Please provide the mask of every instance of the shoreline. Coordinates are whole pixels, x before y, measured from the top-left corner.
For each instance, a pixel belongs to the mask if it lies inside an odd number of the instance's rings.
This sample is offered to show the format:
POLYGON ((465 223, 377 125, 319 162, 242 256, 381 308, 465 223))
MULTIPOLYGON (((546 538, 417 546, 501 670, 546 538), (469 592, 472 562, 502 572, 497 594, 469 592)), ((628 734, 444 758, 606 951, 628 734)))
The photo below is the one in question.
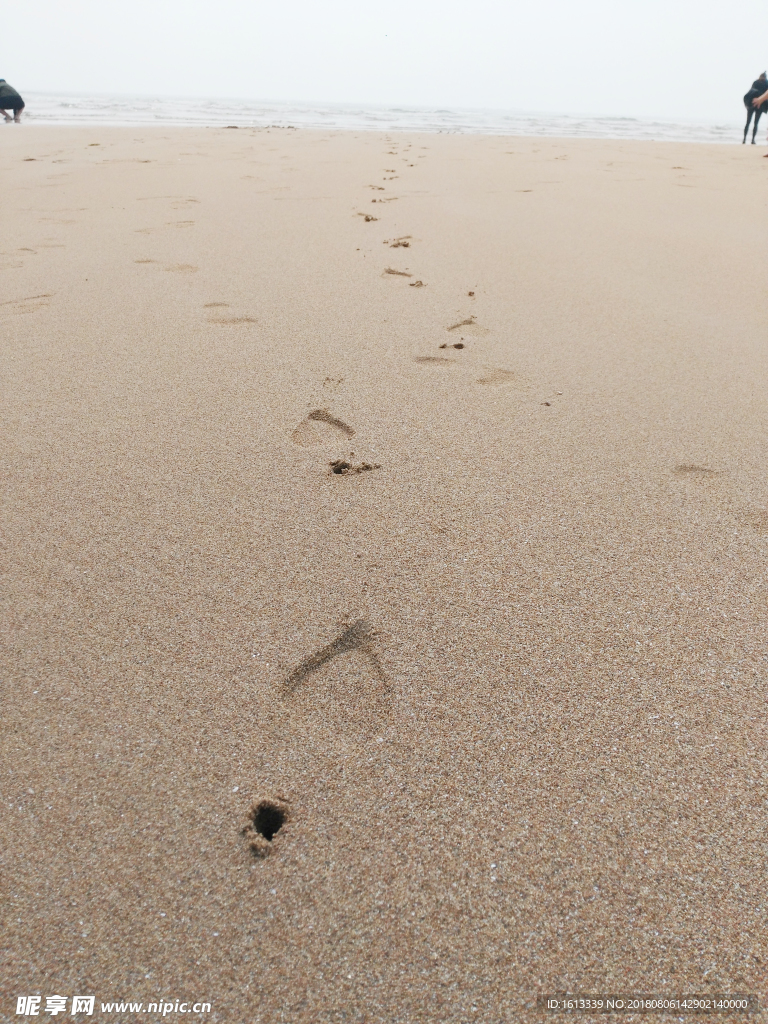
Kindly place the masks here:
POLYGON ((30 94, 29 106, 45 110, 43 123, 56 124, 64 107, 68 109, 69 124, 86 123, 140 127, 157 123, 155 118, 165 118, 164 125, 179 127, 204 127, 206 114, 215 127, 225 127, 230 119, 258 121, 241 127, 267 127, 271 121, 284 122, 271 126, 362 131, 398 131, 545 138, 635 139, 652 142, 652 135, 666 141, 717 143, 740 139, 743 130, 740 120, 714 122, 683 118, 642 117, 450 108, 285 103, 228 99, 219 100, 172 97, 131 97, 30 94), (113 122, 100 120, 111 105, 113 122), (80 105, 80 118, 71 112, 80 105))

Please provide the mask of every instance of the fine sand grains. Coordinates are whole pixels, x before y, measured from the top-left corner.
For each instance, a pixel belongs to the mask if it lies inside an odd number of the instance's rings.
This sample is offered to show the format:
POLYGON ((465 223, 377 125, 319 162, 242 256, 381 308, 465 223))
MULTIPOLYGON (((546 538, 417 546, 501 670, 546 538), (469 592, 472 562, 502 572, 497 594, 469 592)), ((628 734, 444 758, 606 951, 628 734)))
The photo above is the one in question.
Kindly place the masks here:
POLYGON ((3 935, 1 1016, 13 1017, 18 995, 88 994, 100 1002, 210 1001, 212 1019, 230 1024, 544 1022, 536 1000, 545 993, 755 993, 765 999, 766 630, 766 322, 754 285, 766 234, 764 167, 755 147, 315 131, 31 127, 9 132, 3 151, 2 440, 3 935))

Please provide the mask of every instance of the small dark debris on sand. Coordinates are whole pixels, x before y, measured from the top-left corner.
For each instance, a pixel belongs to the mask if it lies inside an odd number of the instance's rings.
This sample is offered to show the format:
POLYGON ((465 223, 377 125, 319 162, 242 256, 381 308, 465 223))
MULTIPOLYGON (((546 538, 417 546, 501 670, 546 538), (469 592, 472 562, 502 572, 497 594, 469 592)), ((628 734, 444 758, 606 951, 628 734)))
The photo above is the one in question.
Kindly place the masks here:
POLYGON ((381 468, 381 465, 364 462, 356 465, 344 460, 333 460, 330 464, 332 473, 336 475, 346 475, 357 474, 381 468))

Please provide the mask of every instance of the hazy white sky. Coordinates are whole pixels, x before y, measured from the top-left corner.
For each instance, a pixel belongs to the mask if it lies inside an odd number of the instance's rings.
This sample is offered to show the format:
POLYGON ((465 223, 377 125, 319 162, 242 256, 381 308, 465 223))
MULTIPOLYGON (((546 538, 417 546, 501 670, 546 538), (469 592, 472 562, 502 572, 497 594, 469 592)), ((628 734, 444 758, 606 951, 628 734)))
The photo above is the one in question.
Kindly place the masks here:
POLYGON ((742 114, 741 96, 768 63, 768 40, 764 4, 750 0, 549 0, 325 0, 135 0, 119 3, 109 0, 27 0, 3 8, 0 73, 20 91, 73 92, 137 95, 196 96, 388 105, 467 107, 555 112, 739 120, 742 114))

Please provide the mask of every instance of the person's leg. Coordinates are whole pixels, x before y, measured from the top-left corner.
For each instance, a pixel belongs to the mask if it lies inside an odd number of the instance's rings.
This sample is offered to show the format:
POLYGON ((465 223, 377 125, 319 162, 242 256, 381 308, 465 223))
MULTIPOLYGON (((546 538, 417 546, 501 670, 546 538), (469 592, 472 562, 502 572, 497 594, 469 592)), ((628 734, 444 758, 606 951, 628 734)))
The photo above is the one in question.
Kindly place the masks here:
POLYGON ((752 144, 755 145, 755 137, 758 132, 758 123, 763 112, 762 106, 758 106, 755 111, 755 126, 752 133, 752 144))
POLYGON ((14 119, 13 118, 10 114, 9 116, 8 110, 2 108, 2 112, 6 123, 10 122, 14 119))
POLYGON ((15 123, 21 123, 21 113, 24 108, 23 103, 22 106, 14 109, 14 117, 13 119, 15 123))
POLYGON ((746 143, 746 140, 751 120, 753 115, 754 109, 751 104, 747 104, 747 118, 744 130, 743 140, 743 144, 746 143))

